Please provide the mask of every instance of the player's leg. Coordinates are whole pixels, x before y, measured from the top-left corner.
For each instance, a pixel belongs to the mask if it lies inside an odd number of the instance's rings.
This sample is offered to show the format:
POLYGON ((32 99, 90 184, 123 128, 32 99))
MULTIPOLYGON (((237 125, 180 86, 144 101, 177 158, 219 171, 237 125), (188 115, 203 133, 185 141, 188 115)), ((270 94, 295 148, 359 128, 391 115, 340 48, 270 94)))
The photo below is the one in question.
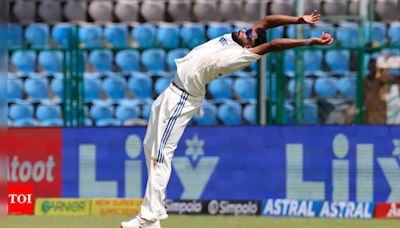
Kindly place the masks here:
POLYGON ((194 115, 196 107, 187 104, 188 94, 180 92, 168 91, 163 98, 167 100, 162 102, 159 108, 159 116, 162 117, 162 116, 166 117, 159 121, 158 131, 148 135, 157 135, 159 140, 154 140, 150 137, 146 137, 145 142, 145 150, 150 151, 150 164, 148 182, 144 199, 141 209, 140 217, 149 221, 153 221, 160 218, 160 213, 165 219, 166 215, 164 204, 166 187, 170 178, 171 170, 171 162, 174 151, 187 124, 194 115), (180 96, 177 102, 176 95, 180 95, 180 96))

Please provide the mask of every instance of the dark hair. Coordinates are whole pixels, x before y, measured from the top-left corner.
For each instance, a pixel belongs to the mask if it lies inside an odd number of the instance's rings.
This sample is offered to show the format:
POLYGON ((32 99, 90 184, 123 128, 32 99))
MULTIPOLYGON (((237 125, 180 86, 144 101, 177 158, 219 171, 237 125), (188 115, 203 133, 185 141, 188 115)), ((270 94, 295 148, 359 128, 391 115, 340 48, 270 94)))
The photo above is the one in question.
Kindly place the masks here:
POLYGON ((254 47, 257 46, 258 46, 267 42, 266 36, 266 32, 265 30, 261 28, 257 28, 255 31, 257 34, 258 35, 257 38, 254 43, 254 47))

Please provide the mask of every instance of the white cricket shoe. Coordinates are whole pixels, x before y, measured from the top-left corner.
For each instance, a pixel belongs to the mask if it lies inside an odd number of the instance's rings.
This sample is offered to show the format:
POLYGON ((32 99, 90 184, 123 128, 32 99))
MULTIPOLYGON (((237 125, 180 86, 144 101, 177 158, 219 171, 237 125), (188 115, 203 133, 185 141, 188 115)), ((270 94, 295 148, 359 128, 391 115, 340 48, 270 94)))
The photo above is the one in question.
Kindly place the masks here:
POLYGON ((124 221, 120 224, 120 228, 161 228, 159 220, 152 222, 146 221, 137 216, 129 221, 124 221))
POLYGON ((168 218, 168 215, 166 210, 163 206, 162 209, 160 211, 159 216, 159 220, 164 220, 168 218))

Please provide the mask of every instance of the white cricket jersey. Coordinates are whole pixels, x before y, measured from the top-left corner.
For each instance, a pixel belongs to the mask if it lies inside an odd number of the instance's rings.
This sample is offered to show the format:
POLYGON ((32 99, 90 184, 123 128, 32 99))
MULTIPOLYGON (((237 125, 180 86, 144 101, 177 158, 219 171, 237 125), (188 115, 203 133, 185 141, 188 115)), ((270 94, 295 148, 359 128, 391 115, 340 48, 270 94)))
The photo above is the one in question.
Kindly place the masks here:
POLYGON ((185 57, 175 60, 177 67, 177 83, 184 88, 188 94, 195 96, 202 97, 205 95, 206 85, 212 80, 218 77, 218 76, 234 72, 242 69, 261 58, 261 55, 250 52, 248 49, 244 48, 234 41, 231 34, 226 34, 222 36, 209 41, 191 50, 185 57))

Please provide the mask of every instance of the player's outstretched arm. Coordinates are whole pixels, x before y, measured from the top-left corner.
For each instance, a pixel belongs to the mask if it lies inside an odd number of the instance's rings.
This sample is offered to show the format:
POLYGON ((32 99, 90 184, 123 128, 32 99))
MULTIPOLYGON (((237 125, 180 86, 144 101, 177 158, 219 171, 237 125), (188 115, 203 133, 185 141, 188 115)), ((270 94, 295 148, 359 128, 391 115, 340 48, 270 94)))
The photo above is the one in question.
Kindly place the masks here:
POLYGON ((329 34, 324 34, 324 33, 318 38, 311 38, 302 40, 298 39, 288 39, 284 38, 280 39, 276 39, 258 46, 257 46, 248 50, 252 52, 261 55, 263 55, 269 52, 275 52, 293 48, 302 46, 321 45, 330 45, 333 41, 333 37, 329 34))
POLYGON ((279 26, 291 24, 315 24, 320 18, 320 14, 316 11, 315 10, 312 14, 303 16, 297 17, 282 15, 273 15, 267 16, 262 19, 254 24, 252 28, 254 29, 258 28, 267 29, 279 26))

